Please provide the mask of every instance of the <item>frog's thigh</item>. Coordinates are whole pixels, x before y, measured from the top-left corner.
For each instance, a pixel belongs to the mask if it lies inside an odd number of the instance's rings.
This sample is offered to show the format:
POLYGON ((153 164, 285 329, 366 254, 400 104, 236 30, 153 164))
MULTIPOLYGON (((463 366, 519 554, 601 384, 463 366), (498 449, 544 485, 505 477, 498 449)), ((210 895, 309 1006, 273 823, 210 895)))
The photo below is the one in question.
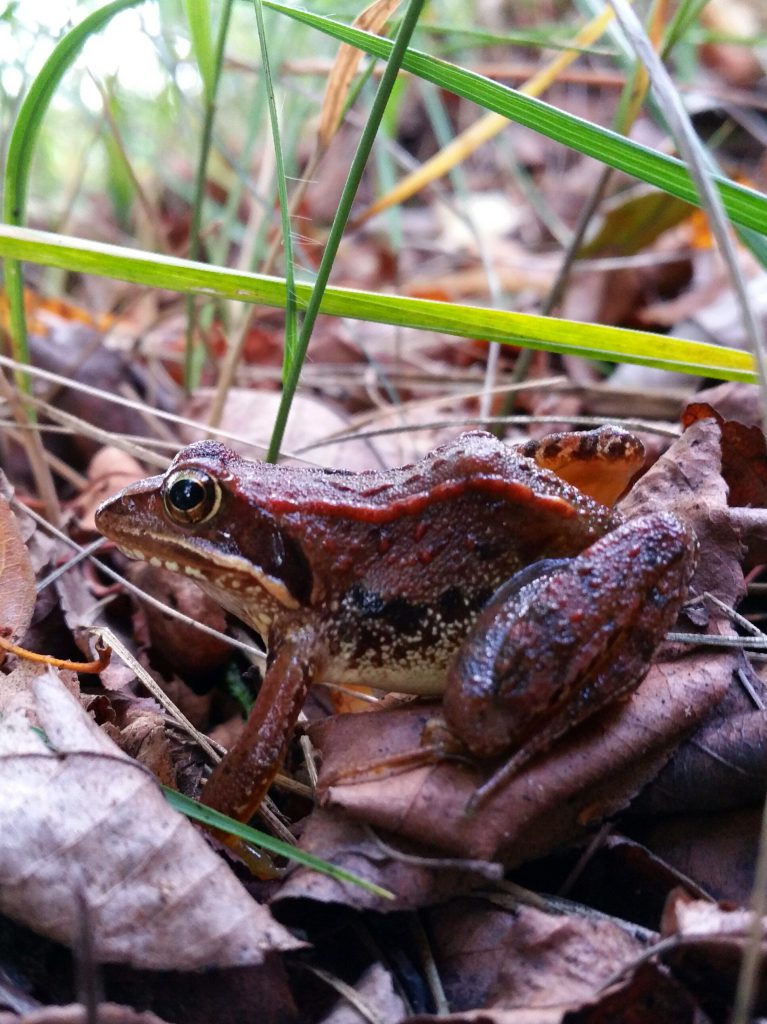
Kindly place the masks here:
POLYGON ((503 601, 496 598, 483 612, 450 668, 444 704, 445 719, 476 756, 494 757, 508 750, 535 752, 545 749, 558 736, 637 685, 645 675, 656 648, 674 622, 686 592, 694 561, 694 543, 688 529, 671 513, 657 513, 628 522, 561 567, 533 578, 503 601))

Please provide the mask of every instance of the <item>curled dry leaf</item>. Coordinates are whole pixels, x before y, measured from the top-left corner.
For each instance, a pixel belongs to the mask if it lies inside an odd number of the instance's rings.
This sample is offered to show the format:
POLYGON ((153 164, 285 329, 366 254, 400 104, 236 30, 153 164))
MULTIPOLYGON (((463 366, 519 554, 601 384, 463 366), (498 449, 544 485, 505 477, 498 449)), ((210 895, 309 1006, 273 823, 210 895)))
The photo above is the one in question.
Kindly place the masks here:
MULTIPOLYGON (((339 49, 328 79, 318 127, 318 146, 321 152, 328 147, 340 124, 348 98, 349 89, 363 56, 362 51, 344 43, 339 49)), ((354 27, 373 33, 378 33, 399 6, 400 0, 375 0, 360 13, 353 22, 354 27)))
POLYGON ((726 420, 707 403, 699 402, 689 404, 683 415, 683 424, 686 428, 698 420, 713 419, 719 424, 722 440, 722 475, 729 487, 728 502, 731 506, 767 506, 767 443, 763 432, 758 425, 747 425, 736 420, 726 420))
POLYGON ((12 640, 21 638, 29 627, 36 600, 34 574, 18 522, 6 498, 0 494, 0 597, 0 627, 6 637, 12 640))
MULTIPOLYGON (((709 902, 689 899, 682 891, 670 895, 664 912, 662 930, 664 937, 676 937, 679 943, 662 956, 664 961, 671 966, 675 974, 706 1004, 721 1007, 730 1003, 734 994, 743 955, 751 941, 750 930, 753 918, 749 909, 731 909, 709 902)), ((754 1011, 756 1016, 762 1016, 767 1008, 767 976, 763 970, 757 973, 757 990, 754 1011)), ((762 963, 767 953, 767 919, 763 918, 760 924, 762 963)))
MULTIPOLYGON (((544 854, 584 833, 601 820, 623 808, 660 769, 680 742, 704 721, 729 688, 737 656, 704 649, 678 658, 660 657, 636 691, 564 737, 544 756, 535 759, 471 817, 466 814, 467 804, 482 777, 477 767, 445 762, 395 773, 385 768, 376 775, 362 771, 372 763, 418 749, 426 722, 438 712, 438 707, 419 704, 401 710, 340 717, 313 727, 312 737, 324 756, 320 787, 324 802, 366 822, 455 854, 484 859, 501 859, 510 866, 544 854)), ((692 525, 700 541, 700 557, 693 584, 694 592, 710 589, 731 605, 743 591, 740 545, 727 515, 726 487, 720 475, 719 429, 712 420, 695 423, 639 483, 626 501, 627 515, 671 508, 692 525)), ((714 622, 711 628, 726 630, 726 623, 714 622)))
POLYGON ((295 939, 250 897, 189 821, 170 809, 152 777, 120 751, 91 720, 51 670, 40 672, 19 668, 9 690, 3 689, 0 741, 0 911, 54 940, 71 945, 79 934, 83 904, 88 911, 94 954, 98 961, 127 963, 149 969, 191 970, 211 966, 236 966, 261 963, 267 951, 297 946, 295 939))
POLYGON ((632 964, 648 948, 650 936, 640 937, 628 927, 606 918, 548 912, 517 903, 508 908, 484 899, 462 898, 426 912, 436 962, 449 1003, 455 1012, 482 1007, 493 1009, 572 1008, 594 997, 609 980, 632 964))

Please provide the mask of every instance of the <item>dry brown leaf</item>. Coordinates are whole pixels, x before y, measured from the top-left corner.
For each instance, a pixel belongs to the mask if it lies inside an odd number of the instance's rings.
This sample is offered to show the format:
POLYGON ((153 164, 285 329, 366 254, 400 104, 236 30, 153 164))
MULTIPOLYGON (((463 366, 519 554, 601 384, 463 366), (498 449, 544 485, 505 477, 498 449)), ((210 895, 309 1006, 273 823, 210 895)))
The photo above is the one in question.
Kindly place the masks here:
POLYGON ((345 904, 358 909, 405 910, 439 902, 479 884, 501 880, 502 868, 496 864, 435 857, 434 852, 385 833, 381 834, 333 810, 316 808, 302 828, 300 848, 386 889, 395 895, 395 900, 385 900, 371 893, 308 869, 297 867, 283 884, 275 898, 276 903, 298 899, 311 899, 318 902, 345 904))
MULTIPOLYGON (((708 1019, 695 1003, 689 992, 664 969, 653 963, 644 963, 632 972, 627 979, 586 1000, 577 1000, 560 1005, 507 1008, 500 1006, 456 1012, 439 1019, 447 1024, 562 1024, 614 1024, 618 1022, 649 1022, 662 1024, 708 1024, 708 1019)), ((435 1018, 427 1015, 419 1015, 409 1019, 408 1024, 432 1024, 435 1018)), ((540 951, 540 959, 544 959, 550 954, 544 942, 540 951)), ((602 950, 598 946, 594 951, 595 959, 600 960, 602 950)), ((534 957, 532 963, 535 972, 539 957, 534 957)), ((577 972, 577 959, 573 964, 573 974, 577 972)), ((554 978, 555 986, 562 979, 554 978)), ((512 950, 510 960, 515 956, 512 950)))
MULTIPOLYGON (((266 450, 281 400, 280 392, 253 389, 231 388, 228 393, 220 428, 249 442, 242 445, 227 439, 227 444, 248 458, 253 458, 253 444, 266 450)), ((338 434, 348 434, 349 421, 327 403, 311 396, 298 394, 294 400, 283 444, 284 452, 301 452, 303 448, 338 434)), ((384 464, 378 452, 376 439, 363 439, 323 444, 302 457, 323 466, 355 470, 379 468, 384 464)), ((208 422, 214 392, 199 388, 183 409, 185 415, 202 423, 208 422)), ((204 430, 194 431, 186 427, 182 432, 186 444, 205 436, 204 430)))
POLYGON ((695 882, 705 894, 719 899, 747 905, 753 891, 756 861, 758 853, 761 818, 761 807, 749 807, 721 813, 704 812, 696 815, 675 815, 671 817, 660 817, 647 822, 642 832, 643 838, 669 866, 695 882))
MULTIPOLYGON (((675 937, 679 943, 663 955, 663 959, 705 1006, 724 1007, 731 1005, 744 952, 750 942, 751 911, 739 908, 732 909, 701 900, 690 900, 684 893, 676 892, 670 896, 664 912, 663 937, 675 937)), ((767 975, 763 970, 757 973, 757 989, 754 1010, 756 1016, 762 1016, 767 1008, 767 975)), ((760 922, 762 963, 767 953, 767 918, 760 922)))
POLYGON ((733 608, 744 594, 743 574, 740 566, 743 550, 729 513, 727 485, 721 475, 720 430, 713 419, 697 421, 682 435, 637 484, 620 505, 621 510, 628 518, 661 508, 669 508, 692 525, 699 543, 699 551, 696 569, 690 589, 692 595, 709 592, 733 608))
POLYGON ((761 709, 722 717, 717 715, 680 748, 668 764, 640 798, 641 813, 654 815, 698 811, 710 812, 756 804, 764 798, 767 779, 767 717, 761 709))
POLYGON ((38 672, 20 667, 10 688, 2 690, 2 718, 0 722, 0 787, 4 795, 0 807, 0 910, 9 916, 59 942, 72 945, 79 934, 83 904, 88 908, 94 954, 98 961, 121 962, 150 969, 186 970, 260 963, 269 950, 293 948, 298 943, 252 899, 187 819, 170 809, 152 777, 117 749, 82 709, 52 670, 38 672))
MULTIPOLYGON (((350 86, 363 55, 362 51, 347 44, 341 44, 339 50, 328 78, 324 100, 320 114, 318 132, 318 143, 321 150, 327 148, 336 132, 340 123, 347 100, 350 86)), ((380 31, 399 6, 400 0, 375 0, 354 19, 353 27, 376 34, 380 31)))
MULTIPOLYGON (((680 740, 717 705, 729 685, 735 662, 734 656, 703 654, 655 665, 633 695, 564 738, 543 758, 536 759, 471 817, 465 809, 482 777, 469 766, 444 762, 393 775, 385 771, 377 778, 332 785, 322 794, 323 801, 372 824, 458 855, 484 859, 502 859, 509 867, 543 855, 590 830, 595 823, 625 807, 634 795, 658 772, 680 740)), ((419 705, 406 710, 337 717, 312 728, 311 737, 323 755, 321 780, 389 755, 417 750, 426 723, 439 709, 434 705, 419 705)))
POLYGON ((34 574, 18 522, 6 498, 0 494, 0 628, 8 639, 17 640, 23 636, 30 623, 36 599, 34 574))
POLYGON ((455 1011, 484 1007, 503 1009, 572 1006, 594 997, 605 984, 642 954, 649 943, 616 922, 605 918, 545 912, 522 904, 507 909, 485 899, 461 898, 428 911, 427 918, 436 962, 449 1003, 455 1011))
MULTIPOLYGON (((80 1003, 61 1006, 46 1006, 20 1016, 8 1013, 0 1013, 0 1024, 90 1024, 91 1018, 88 1009, 80 1003)), ((140 1012, 128 1007, 112 1003, 99 1003, 97 1010, 98 1024, 166 1024, 161 1018, 149 1011, 140 1012)))
POLYGON ((763 508, 767 505, 767 444, 760 426, 754 425, 749 426, 736 420, 726 420, 706 402, 697 402, 689 404, 683 413, 682 422, 686 428, 699 419, 713 419, 718 423, 722 437, 722 474, 729 488, 728 502, 732 506, 755 506, 763 508))

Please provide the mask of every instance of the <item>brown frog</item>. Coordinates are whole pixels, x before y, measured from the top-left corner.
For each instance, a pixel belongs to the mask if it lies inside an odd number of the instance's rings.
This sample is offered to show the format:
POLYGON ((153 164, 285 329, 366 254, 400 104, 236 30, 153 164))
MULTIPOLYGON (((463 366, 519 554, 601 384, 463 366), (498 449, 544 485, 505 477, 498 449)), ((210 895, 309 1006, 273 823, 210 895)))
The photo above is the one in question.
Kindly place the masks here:
POLYGON ((467 433, 412 465, 386 471, 354 472, 278 466, 247 461, 216 441, 197 442, 180 451, 165 474, 134 484, 103 504, 96 514, 98 528, 127 554, 190 576, 222 605, 255 628, 265 639, 270 657, 263 684, 243 734, 210 777, 202 801, 243 821, 256 810, 275 774, 310 684, 315 681, 360 682, 387 690, 426 695, 445 693, 444 714, 449 730, 478 758, 513 753, 506 776, 568 729, 639 684, 656 647, 675 619, 692 570, 694 542, 687 528, 671 513, 657 513, 624 524, 620 515, 542 467, 553 462, 561 475, 583 475, 584 466, 607 465, 612 491, 624 489, 626 465, 630 475, 641 460, 641 443, 614 426, 583 434, 557 435, 516 452, 485 432, 467 433))

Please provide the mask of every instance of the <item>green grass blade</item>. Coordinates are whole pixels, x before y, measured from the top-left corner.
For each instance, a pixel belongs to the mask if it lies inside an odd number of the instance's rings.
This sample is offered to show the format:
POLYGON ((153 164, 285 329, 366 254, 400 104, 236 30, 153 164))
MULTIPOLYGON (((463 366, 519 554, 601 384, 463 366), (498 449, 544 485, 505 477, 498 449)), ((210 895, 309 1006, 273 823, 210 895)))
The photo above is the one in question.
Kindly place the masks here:
MULTIPOLYGON (((562 111, 542 101, 515 91, 482 76, 410 48, 403 61, 403 68, 422 78, 551 138, 689 202, 699 206, 697 190, 683 163, 676 158, 661 154, 604 128, 562 111)), ((388 57, 392 45, 390 41, 304 10, 290 8, 274 0, 263 0, 264 5, 378 57, 388 57)), ((734 183, 720 175, 713 175, 729 216, 736 223, 764 234, 767 228, 767 197, 757 191, 734 183)))
MULTIPOLYGON (((201 244, 200 239, 207 170, 212 143, 213 127, 216 111, 216 97, 222 69, 224 49, 231 17, 233 0, 223 0, 215 48, 208 73, 210 78, 209 84, 205 88, 205 97, 203 125, 195 177, 195 188, 191 214, 189 252, 192 259, 196 259, 200 254, 201 244)), ((197 309, 193 298, 189 298, 186 304, 187 321, 184 370, 185 386, 189 392, 199 383, 203 357, 201 346, 197 342, 197 309)), ((201 9, 196 11, 195 20, 200 20, 201 9)), ((208 24, 207 33, 211 32, 208 24)), ((201 67, 201 75, 205 76, 201 67)))
POLYGON ((206 96, 207 102, 211 103, 215 95, 217 74, 211 28, 211 10, 209 0, 185 0, 184 5, 190 30, 192 50, 199 70, 206 96))
MULTIPOLYGON (((645 332, 451 303, 328 287, 319 311, 331 315, 442 332, 453 336, 477 338, 611 361, 623 361, 725 379, 756 381, 751 354, 710 344, 645 332)), ((222 268, 24 228, 0 225, 0 255, 73 271, 111 277, 153 287, 285 308, 286 288, 283 279, 222 268)), ((298 307, 306 306, 313 290, 309 284, 296 283, 298 307)))
POLYGON ((419 19, 425 0, 409 0, 394 41, 390 46, 386 66, 378 86, 369 115, 357 146, 329 233, 305 311, 298 340, 295 359, 286 377, 267 456, 270 461, 276 461, 283 438, 289 412, 316 318, 322 308, 324 295, 332 268, 351 210, 353 202, 387 104, 398 75, 410 39, 419 19))
MULTIPOLYGON (((41 124, 51 99, 63 76, 77 57, 84 43, 107 24, 115 15, 144 1, 142 0, 114 0, 87 17, 60 40, 34 80, 18 112, 8 145, 3 188, 3 219, 7 224, 18 225, 24 224, 31 164, 41 124)), ((12 258, 5 263, 5 289, 8 297, 12 352, 19 362, 28 363, 28 347, 23 298, 23 278, 21 268, 12 258)))
POLYGON ((298 350, 297 313, 292 236, 286 172, 280 133, 279 121, 275 99, 261 0, 254 0, 254 4, 273 143, 275 160, 275 168, 280 210, 286 280, 285 341, 283 359, 283 384, 289 379, 295 365, 300 358, 298 350))
POLYGON ((272 836, 238 822, 231 818, 193 800, 170 788, 162 786, 164 796, 172 808, 189 818, 237 837, 263 850, 289 859, 321 873, 338 881, 350 883, 379 897, 390 900, 395 898, 391 892, 354 874, 311 854, 307 853, 272 836))

